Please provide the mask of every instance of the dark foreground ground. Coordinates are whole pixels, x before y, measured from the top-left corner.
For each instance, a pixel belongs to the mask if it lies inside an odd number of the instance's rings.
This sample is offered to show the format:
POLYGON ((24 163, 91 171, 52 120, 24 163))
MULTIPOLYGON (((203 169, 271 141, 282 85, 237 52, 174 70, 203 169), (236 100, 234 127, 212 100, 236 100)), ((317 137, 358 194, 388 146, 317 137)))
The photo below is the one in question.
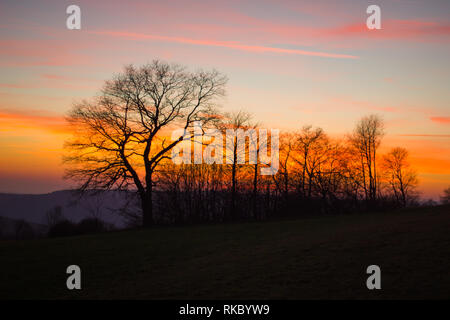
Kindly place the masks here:
POLYGON ((161 228, 66 238, 0 242, 0 298, 95 298, 181 299, 361 299, 450 298, 450 206, 432 207, 396 212, 257 223, 161 228), (82 290, 70 291, 66 289, 66 267, 72 264, 80 265, 82 272, 82 290), (380 265, 382 274, 381 279, 382 290, 369 291, 366 287, 366 267, 372 264, 380 265))

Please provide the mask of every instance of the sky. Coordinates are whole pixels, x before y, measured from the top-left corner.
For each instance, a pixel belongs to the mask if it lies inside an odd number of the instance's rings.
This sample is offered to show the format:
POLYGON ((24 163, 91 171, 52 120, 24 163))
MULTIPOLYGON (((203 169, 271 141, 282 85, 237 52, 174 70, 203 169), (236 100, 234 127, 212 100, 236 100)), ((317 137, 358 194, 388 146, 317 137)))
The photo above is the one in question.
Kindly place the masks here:
POLYGON ((450 185, 450 0, 301 1, 297 0, 219 1, 208 0, 200 1, 8 1, 0 0, 0 192, 25 193, 45 193, 69 187, 62 178, 64 170, 62 162, 63 144, 70 137, 63 117, 75 102, 97 95, 103 84, 127 64, 141 65, 156 59, 183 64, 194 70, 215 68, 228 76, 227 96, 222 102, 223 111, 244 109, 252 113, 257 121, 267 127, 285 130, 297 130, 308 124, 322 127, 331 137, 344 138, 362 116, 374 113, 384 117, 386 130, 381 152, 398 145, 409 149, 411 162, 419 173, 420 189, 424 197, 437 199, 442 190, 450 185), (81 9, 81 30, 69 30, 66 26, 66 7, 76 3, 81 9), (368 30, 366 7, 376 3, 381 9, 381 30, 368 30))

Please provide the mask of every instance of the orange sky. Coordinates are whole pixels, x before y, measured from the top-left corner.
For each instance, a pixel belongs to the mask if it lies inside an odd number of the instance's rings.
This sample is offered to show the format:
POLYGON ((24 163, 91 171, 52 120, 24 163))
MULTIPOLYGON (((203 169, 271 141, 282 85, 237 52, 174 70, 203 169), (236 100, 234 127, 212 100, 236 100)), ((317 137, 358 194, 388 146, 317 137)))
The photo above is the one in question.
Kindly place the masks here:
POLYGON ((63 141, 68 137, 63 116, 74 102, 97 95, 102 83, 128 63, 142 64, 158 58, 187 65, 192 68, 215 68, 229 76, 228 95, 222 104, 224 111, 244 109, 254 114, 255 119, 267 127, 294 130, 308 124, 322 127, 333 137, 343 137, 361 116, 376 112, 385 119, 387 134, 383 142, 382 151, 394 146, 408 147, 413 165, 419 172, 420 188, 425 197, 436 198, 450 183, 450 78, 450 1, 378 1, 382 11, 382 30, 368 30, 365 25, 367 3, 363 1, 292 1, 288 0, 228 1, 177 0, 169 3, 158 1, 78 1, 82 14, 82 30, 67 30, 65 24, 67 3, 59 1, 8 1, 0 3, 0 192, 25 192, 36 193, 53 191, 69 186, 62 179, 63 168, 61 162, 63 141))

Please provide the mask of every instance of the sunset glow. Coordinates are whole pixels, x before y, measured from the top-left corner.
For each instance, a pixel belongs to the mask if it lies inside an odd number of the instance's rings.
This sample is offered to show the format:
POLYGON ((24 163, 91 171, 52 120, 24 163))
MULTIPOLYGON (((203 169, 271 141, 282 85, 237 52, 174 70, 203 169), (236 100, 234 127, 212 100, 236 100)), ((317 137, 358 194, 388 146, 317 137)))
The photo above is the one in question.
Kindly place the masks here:
POLYGON ((223 111, 246 109, 265 127, 283 130, 297 130, 308 124, 321 127, 333 138, 345 138, 362 116, 374 113, 382 116, 386 124, 386 132, 381 149, 382 154, 396 145, 409 149, 412 166, 417 170, 423 197, 436 199, 450 183, 450 72, 448 60, 450 53, 450 1, 378 1, 382 11, 382 30, 369 30, 365 27, 367 1, 249 1, 177 1, 172 3, 156 1, 77 1, 82 11, 82 30, 67 30, 65 9, 68 3, 59 1, 1 1, 0 10, 0 192, 23 193, 45 193, 70 187, 69 183, 63 180, 64 167, 62 161, 64 141, 71 137, 64 117, 74 103, 97 96, 106 80, 122 70, 125 64, 141 65, 157 58, 186 65, 193 70, 214 68, 228 76, 227 96, 222 102, 223 111))

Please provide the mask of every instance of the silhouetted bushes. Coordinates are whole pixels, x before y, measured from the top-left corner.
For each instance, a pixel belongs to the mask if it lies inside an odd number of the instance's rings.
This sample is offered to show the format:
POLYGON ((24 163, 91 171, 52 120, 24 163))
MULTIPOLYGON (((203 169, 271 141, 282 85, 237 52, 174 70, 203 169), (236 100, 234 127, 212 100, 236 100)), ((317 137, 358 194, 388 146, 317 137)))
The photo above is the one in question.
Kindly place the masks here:
POLYGON ((56 237, 69 236, 76 235, 77 233, 77 229, 75 224, 68 220, 62 220, 64 221, 59 221, 49 228, 48 235, 50 237, 56 237))
POLYGON ((107 231, 107 229, 104 222, 101 220, 97 218, 84 218, 76 227, 78 234, 83 234, 96 233, 103 232, 107 231))
POLYGON ((107 225, 101 220, 97 218, 85 218, 78 223, 74 223, 68 220, 59 221, 49 228, 48 235, 50 237, 61 237, 88 234, 104 232, 109 229, 107 225))
POLYGON ((17 240, 30 239, 34 238, 36 236, 34 230, 29 223, 24 220, 17 220, 14 225, 15 237, 17 240))

